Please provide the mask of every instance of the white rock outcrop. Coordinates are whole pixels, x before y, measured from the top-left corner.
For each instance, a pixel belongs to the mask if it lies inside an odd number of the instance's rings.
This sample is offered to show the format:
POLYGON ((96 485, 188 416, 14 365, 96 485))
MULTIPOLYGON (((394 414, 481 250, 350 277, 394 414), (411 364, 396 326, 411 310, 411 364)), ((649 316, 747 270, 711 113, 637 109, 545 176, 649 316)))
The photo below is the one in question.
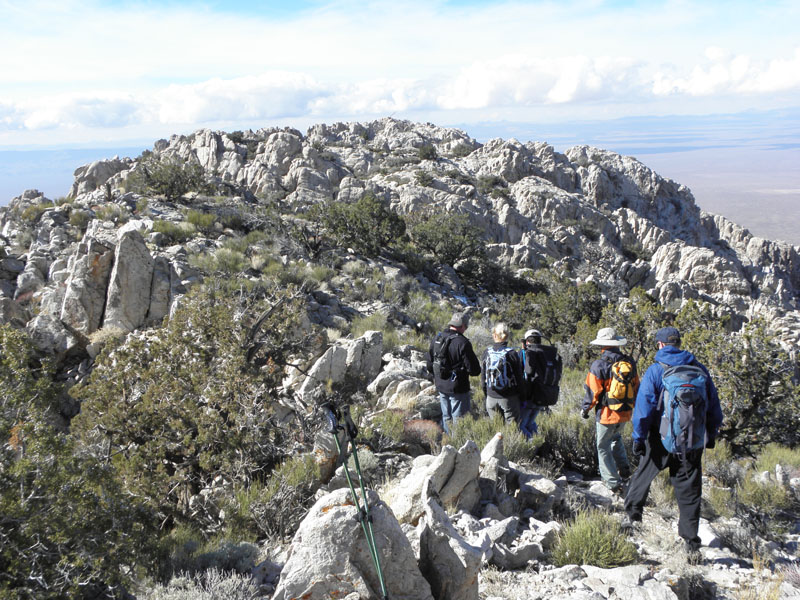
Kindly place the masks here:
MULTIPOLYGON (((323 497, 315 503, 301 524, 292 541, 290 556, 283 569, 273 600, 287 600, 298 598, 309 600, 326 600, 330 598, 347 598, 365 600, 382 597, 380 584, 349 489, 340 489, 323 497)), ((374 492, 367 491, 376 547, 380 560, 385 583, 391 598, 399 600, 433 600, 430 586, 420 571, 416 558, 404 533, 391 511, 374 492)))

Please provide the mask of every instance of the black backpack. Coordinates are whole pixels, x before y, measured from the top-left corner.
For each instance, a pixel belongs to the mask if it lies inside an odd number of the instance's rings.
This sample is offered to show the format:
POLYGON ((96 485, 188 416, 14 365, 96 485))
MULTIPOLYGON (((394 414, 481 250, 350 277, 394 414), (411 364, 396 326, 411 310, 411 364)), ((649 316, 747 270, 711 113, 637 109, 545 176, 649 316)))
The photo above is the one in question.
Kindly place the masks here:
POLYGON ((523 350, 524 359, 532 368, 532 374, 525 374, 529 390, 529 395, 538 406, 551 406, 557 403, 560 391, 559 386, 563 368, 562 359, 554 346, 538 345, 536 348, 523 350))
POLYGON ((449 352, 449 346, 451 341, 455 335, 447 335, 441 331, 436 337, 433 344, 432 361, 433 373, 436 379, 443 380, 449 380, 453 375, 453 368, 450 363, 449 352))

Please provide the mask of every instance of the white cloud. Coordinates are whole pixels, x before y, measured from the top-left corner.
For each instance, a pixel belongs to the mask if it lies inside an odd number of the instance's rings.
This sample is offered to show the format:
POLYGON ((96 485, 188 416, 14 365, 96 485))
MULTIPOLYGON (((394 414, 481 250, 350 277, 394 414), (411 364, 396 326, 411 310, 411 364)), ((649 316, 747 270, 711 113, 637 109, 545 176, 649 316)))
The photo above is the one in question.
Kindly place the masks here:
POLYGON ((143 105, 130 95, 111 92, 102 92, 95 94, 67 94, 40 99, 28 105, 19 105, 16 111, 17 117, 15 126, 30 130, 85 127, 89 128, 112 127, 122 127, 144 121, 143 105))
POLYGON ((287 72, 271 72, 256 76, 251 76, 227 80, 217 78, 197 84, 185 85, 171 85, 155 94, 148 102, 153 105, 156 120, 162 123, 181 122, 206 122, 220 120, 266 119, 274 117, 299 116, 308 114, 312 102, 331 93, 330 90, 307 75, 287 72))
POLYGON ((714 48, 705 54, 712 57, 683 76, 658 72, 653 78, 644 63, 625 57, 529 57, 518 53, 474 62, 443 78, 386 78, 347 82, 325 81, 299 71, 271 71, 256 75, 223 79, 217 77, 198 83, 174 84, 133 94, 118 92, 73 92, 0 105, 0 123, 7 130, 25 130, 124 127, 139 124, 172 124, 253 121, 297 117, 316 117, 323 120, 340 115, 380 115, 417 111, 497 110, 554 105, 647 103, 665 95, 695 97, 731 93, 763 94, 800 88, 800 49, 789 59, 765 63, 714 48))
POLYGON ((675 113, 675 106, 714 106, 714 110, 726 110, 717 100, 723 96, 738 109, 768 106, 774 94, 800 92, 800 48, 795 48, 798 11, 789 3, 771 3, 740 17, 723 2, 675 0, 610 7, 604 0, 529 1, 515 0, 459 5, 440 0, 383 1, 333 0, 316 8, 277 20, 266 14, 238 14, 154 3, 105 3, 100 0, 0 0, 0 73, 4 74, 0 102, 0 130, 7 132, 110 130, 157 124, 169 126, 295 118, 323 120, 402 113, 441 114, 470 111, 478 121, 519 111, 564 109, 591 117, 675 113))
POLYGON ((685 94, 691 96, 708 96, 718 94, 769 94, 795 90, 800 91, 800 47, 794 49, 793 56, 787 59, 756 60, 746 55, 737 55, 719 48, 709 48, 706 54, 707 62, 695 66, 687 76, 665 74, 660 72, 654 77, 653 90, 654 95, 685 94))

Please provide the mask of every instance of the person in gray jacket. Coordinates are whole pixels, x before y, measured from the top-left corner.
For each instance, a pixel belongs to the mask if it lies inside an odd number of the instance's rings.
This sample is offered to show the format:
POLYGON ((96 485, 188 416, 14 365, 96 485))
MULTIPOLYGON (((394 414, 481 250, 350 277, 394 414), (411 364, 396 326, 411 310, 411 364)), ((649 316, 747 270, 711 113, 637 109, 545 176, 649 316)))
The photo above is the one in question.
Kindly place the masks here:
POLYGON ((497 323, 493 328, 492 332, 494 343, 483 353, 481 381, 485 395, 486 410, 490 417, 496 411, 501 412, 506 423, 519 423, 520 417, 520 403, 522 398, 523 384, 523 367, 520 355, 517 350, 508 346, 509 330, 505 323, 497 323))

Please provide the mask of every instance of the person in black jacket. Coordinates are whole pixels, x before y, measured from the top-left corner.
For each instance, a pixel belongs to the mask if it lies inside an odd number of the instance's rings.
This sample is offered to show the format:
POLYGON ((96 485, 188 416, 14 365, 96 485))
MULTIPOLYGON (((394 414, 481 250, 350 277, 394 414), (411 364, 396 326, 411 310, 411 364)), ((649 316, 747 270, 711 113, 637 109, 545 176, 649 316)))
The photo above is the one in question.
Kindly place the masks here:
POLYGON ((445 433, 450 434, 450 424, 470 413, 470 386, 469 377, 479 375, 481 371, 480 363, 469 340, 463 335, 468 325, 468 314, 454 313, 446 329, 438 334, 431 342, 427 359, 427 369, 434 377, 434 382, 439 395, 442 414, 442 425, 445 433), (437 350, 443 346, 445 355, 442 360, 437 360, 437 350), (435 362, 441 363, 435 368, 435 362))
POLYGON ((493 328, 492 332, 494 344, 483 353, 483 370, 481 374, 481 380, 486 400, 486 410, 490 417, 497 411, 501 412, 506 423, 518 423, 520 418, 520 404, 523 387, 523 367, 520 354, 514 349, 508 346, 509 329, 505 323, 497 323, 493 328), (494 360, 500 360, 505 363, 501 369, 491 369, 494 360))
POLYGON ((520 404, 520 430, 528 440, 539 431, 536 422, 537 415, 548 405, 536 394, 534 380, 540 377, 542 373, 546 373, 546 368, 543 363, 547 360, 545 356, 546 348, 542 344, 542 333, 535 329, 529 329, 524 333, 523 348, 519 351, 524 371, 524 382, 522 389, 520 404))

